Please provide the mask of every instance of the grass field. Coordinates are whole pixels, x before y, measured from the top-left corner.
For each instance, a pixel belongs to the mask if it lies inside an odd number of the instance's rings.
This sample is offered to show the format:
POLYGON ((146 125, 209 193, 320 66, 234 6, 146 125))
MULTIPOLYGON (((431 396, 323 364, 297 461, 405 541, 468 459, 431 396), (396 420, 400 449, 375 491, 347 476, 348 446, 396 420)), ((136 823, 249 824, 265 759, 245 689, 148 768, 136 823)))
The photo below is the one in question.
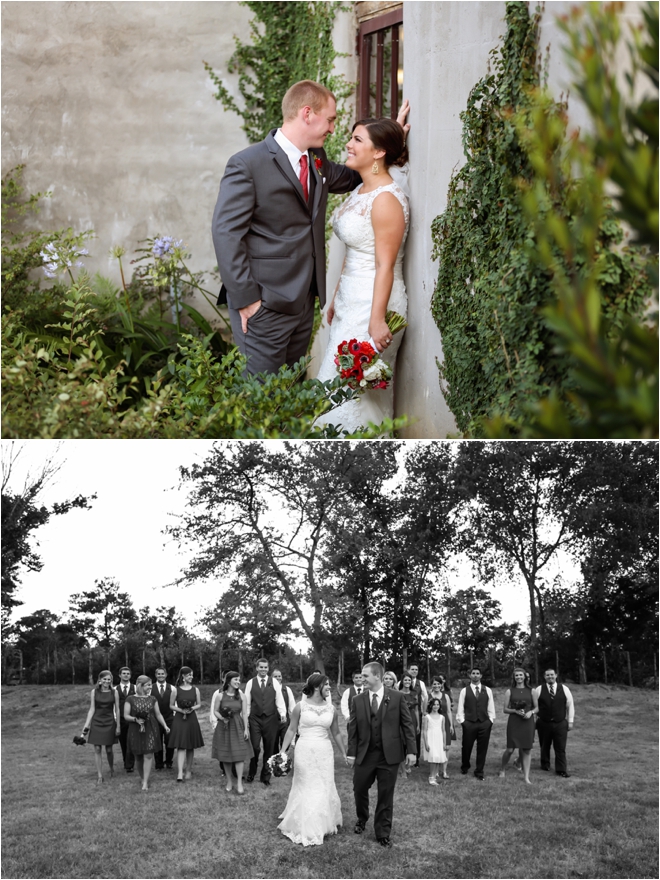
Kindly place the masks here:
POLYGON ((92 747, 76 747, 71 740, 83 725, 90 687, 76 686, 2 688, 2 873, 4 878, 282 878, 658 878, 658 694, 652 691, 592 685, 571 686, 576 702, 576 724, 568 743, 570 780, 540 772, 538 746, 533 750, 531 787, 512 768, 504 781, 496 776, 506 735, 501 690, 495 692, 498 717, 491 738, 484 783, 460 774, 460 739, 450 747, 449 782, 430 788, 425 766, 413 771, 413 777, 396 785, 392 850, 386 851, 375 845, 371 820, 363 837, 353 835, 354 814, 350 771, 338 759, 335 776, 343 808, 344 830, 320 847, 301 848, 282 836, 276 827, 291 784, 290 778, 274 779, 269 788, 253 782, 243 798, 225 792, 216 761, 210 759, 211 733, 207 718, 212 686, 203 687, 200 719, 206 744, 197 754, 193 780, 176 786, 173 771, 153 772, 150 792, 141 794, 138 774, 124 774, 119 746, 115 746, 116 777, 97 787, 92 747))

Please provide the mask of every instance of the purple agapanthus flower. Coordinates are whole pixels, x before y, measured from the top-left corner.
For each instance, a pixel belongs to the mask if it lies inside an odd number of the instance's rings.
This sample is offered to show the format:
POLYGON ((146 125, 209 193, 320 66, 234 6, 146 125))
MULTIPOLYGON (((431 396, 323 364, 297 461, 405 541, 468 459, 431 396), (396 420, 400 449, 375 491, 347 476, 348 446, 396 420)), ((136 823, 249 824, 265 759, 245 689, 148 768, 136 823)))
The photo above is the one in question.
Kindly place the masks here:
POLYGON ((156 258, 162 258, 172 253, 174 249, 183 246, 183 240, 175 240, 170 236, 162 236, 164 237, 155 239, 152 251, 156 258))

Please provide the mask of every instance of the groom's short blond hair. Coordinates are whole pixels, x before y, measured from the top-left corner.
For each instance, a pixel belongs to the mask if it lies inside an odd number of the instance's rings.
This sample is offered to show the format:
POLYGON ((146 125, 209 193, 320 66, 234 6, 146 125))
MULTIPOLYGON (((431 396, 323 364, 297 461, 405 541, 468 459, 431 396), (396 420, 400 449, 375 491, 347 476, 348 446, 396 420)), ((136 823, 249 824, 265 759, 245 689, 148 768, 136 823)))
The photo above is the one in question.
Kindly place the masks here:
POLYGON ((295 118, 302 107, 310 106, 315 113, 319 113, 327 104, 330 99, 337 101, 335 95, 327 88, 319 83, 309 80, 303 80, 292 85, 285 94, 282 103, 282 116, 284 121, 295 118))

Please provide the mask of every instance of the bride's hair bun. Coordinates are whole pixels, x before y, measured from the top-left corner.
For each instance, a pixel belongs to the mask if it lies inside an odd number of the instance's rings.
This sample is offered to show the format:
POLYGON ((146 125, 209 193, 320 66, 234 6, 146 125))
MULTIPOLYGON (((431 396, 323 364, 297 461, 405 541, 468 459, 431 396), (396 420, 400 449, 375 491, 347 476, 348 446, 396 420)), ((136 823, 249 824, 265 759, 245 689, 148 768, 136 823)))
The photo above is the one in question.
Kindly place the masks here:
POLYGON ((394 165, 401 167, 409 161, 409 156, 403 129, 397 122, 385 117, 376 119, 370 118, 359 120, 353 127, 353 131, 359 125, 365 126, 368 130, 370 139, 376 148, 385 151, 384 159, 386 167, 394 165))
POLYGON ((320 673, 315 673, 310 675, 306 682, 305 686, 303 687, 302 692, 306 696, 312 696, 315 690, 323 687, 328 680, 327 676, 320 673))

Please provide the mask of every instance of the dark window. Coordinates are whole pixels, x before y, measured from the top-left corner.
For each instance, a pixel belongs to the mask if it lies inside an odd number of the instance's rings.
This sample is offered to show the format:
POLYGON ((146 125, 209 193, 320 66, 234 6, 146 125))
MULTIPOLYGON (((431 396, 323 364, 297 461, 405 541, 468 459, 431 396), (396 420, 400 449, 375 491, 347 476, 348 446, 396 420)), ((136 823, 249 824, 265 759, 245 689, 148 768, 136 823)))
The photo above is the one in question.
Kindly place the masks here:
POLYGON ((401 7, 383 15, 364 21, 360 24, 358 38, 359 70, 358 118, 377 117, 385 116, 395 119, 402 101, 403 87, 403 9, 401 7))

